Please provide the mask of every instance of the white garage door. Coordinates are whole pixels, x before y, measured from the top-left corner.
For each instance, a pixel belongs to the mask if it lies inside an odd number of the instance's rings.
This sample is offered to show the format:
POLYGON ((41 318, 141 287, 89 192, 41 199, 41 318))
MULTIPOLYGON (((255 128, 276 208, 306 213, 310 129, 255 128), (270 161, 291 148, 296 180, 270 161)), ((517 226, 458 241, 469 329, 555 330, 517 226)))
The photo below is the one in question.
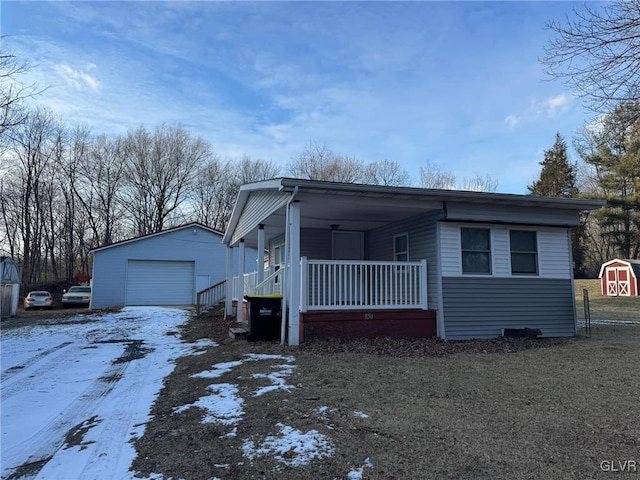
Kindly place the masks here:
POLYGON ((126 295, 125 305, 190 305, 194 303, 194 262, 174 261, 144 261, 128 260, 126 295))

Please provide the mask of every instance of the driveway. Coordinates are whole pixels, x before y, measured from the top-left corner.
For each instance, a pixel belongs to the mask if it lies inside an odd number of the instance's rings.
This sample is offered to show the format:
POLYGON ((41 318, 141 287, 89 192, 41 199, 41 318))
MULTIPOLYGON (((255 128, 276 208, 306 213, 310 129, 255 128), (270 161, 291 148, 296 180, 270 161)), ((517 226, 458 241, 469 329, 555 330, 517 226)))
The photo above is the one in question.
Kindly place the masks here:
POLYGON ((134 478, 129 468, 136 454, 130 440, 142 435, 153 402, 161 388, 163 380, 174 368, 174 359, 196 353, 214 343, 206 340, 193 343, 182 342, 177 327, 188 319, 189 311, 155 307, 129 307, 119 312, 76 315, 41 321, 36 325, 24 325, 16 321, 3 322, 1 341, 1 409, 2 413, 1 434, 2 479, 119 479, 134 478))

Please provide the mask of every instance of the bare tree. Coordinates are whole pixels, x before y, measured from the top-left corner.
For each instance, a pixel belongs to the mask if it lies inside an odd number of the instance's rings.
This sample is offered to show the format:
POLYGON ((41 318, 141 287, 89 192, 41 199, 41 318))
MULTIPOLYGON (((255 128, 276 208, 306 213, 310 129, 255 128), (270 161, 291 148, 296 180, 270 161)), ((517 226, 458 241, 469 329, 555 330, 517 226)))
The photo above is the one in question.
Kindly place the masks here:
MULTIPOLYGON (((576 20, 566 19, 566 23, 552 22, 547 25, 556 35, 549 43, 541 60, 547 74, 552 78, 561 79, 585 99, 587 105, 596 112, 603 113, 619 103, 632 103, 640 100, 640 0, 617 0, 600 8, 584 5, 582 11, 575 11, 576 20)), ((636 118, 640 117, 640 107, 635 110, 636 118)))
POLYGON ((27 112, 23 105, 24 100, 39 93, 35 83, 26 82, 21 79, 30 68, 27 62, 19 60, 14 53, 6 49, 6 36, 0 36, 0 136, 9 128, 21 124, 26 120, 27 112))
POLYGON ((277 177, 280 173, 280 167, 274 162, 261 159, 252 159, 249 155, 245 154, 238 159, 232 159, 229 161, 230 167, 233 171, 233 181, 238 187, 244 184, 265 180, 277 177))
POLYGON ((122 222, 124 215, 124 208, 121 199, 125 186, 126 174, 126 167, 124 151, 125 140, 121 137, 108 137, 104 135, 99 136, 89 143, 87 139, 82 137, 82 132, 77 133, 72 164, 73 169, 69 176, 75 179, 72 184, 78 200, 84 211, 92 233, 91 247, 108 244, 114 241, 114 236, 122 222))
POLYGON ((364 167, 363 178, 364 183, 389 186, 406 186, 410 184, 410 180, 408 172, 400 166, 398 162, 386 160, 369 163, 364 167))
POLYGON ((352 157, 342 156, 335 153, 325 144, 319 144, 314 142, 310 142, 301 153, 298 157, 291 159, 287 166, 287 170, 289 174, 296 178, 315 180, 354 183, 362 181, 364 174, 364 163, 352 157))
POLYGON ((22 259, 22 282, 28 284, 35 283, 41 279, 46 268, 44 251, 46 235, 45 229, 46 213, 52 201, 51 192, 52 171, 51 162, 55 155, 57 145, 58 121, 49 110, 38 109, 29 113, 22 125, 17 126, 12 133, 8 156, 11 180, 5 184, 3 208, 13 208, 13 212, 3 212, 3 218, 17 222, 19 227, 15 232, 17 236, 13 241, 14 255, 22 259))
POLYGON ((274 178, 280 174, 280 167, 275 163, 260 159, 253 160, 247 155, 243 155, 241 158, 223 161, 215 156, 201 168, 196 181, 192 189, 193 194, 192 201, 195 215, 197 220, 221 231, 225 230, 235 202, 240 186, 244 184, 274 178))
POLYGON ((471 177, 465 177, 461 186, 462 190, 470 191, 483 192, 496 192, 498 185, 498 180, 493 179, 488 173, 483 175, 475 171, 471 177))
POLYGON ((159 231, 163 229, 172 215, 176 215, 180 206, 188 198, 188 194, 199 167, 211 156, 210 146, 202 138, 194 137, 182 127, 175 125, 162 125, 151 132, 142 126, 127 136, 124 150, 127 163, 126 171, 128 184, 126 199, 126 206, 131 216, 136 234, 145 234, 159 231))
POLYGON ((427 161, 426 164, 420 167, 420 185, 422 188, 443 189, 455 189, 456 177, 451 171, 444 171, 437 165, 431 161, 427 161))

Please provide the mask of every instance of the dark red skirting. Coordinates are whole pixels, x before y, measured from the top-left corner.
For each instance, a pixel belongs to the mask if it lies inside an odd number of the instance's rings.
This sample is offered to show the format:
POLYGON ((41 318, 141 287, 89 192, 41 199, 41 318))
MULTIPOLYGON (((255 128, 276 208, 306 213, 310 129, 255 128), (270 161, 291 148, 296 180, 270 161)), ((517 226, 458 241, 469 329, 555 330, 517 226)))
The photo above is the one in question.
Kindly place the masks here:
POLYGON ((339 310, 306 312, 300 314, 302 339, 310 339, 324 337, 362 338, 386 337, 395 338, 420 338, 437 336, 436 310, 339 310))

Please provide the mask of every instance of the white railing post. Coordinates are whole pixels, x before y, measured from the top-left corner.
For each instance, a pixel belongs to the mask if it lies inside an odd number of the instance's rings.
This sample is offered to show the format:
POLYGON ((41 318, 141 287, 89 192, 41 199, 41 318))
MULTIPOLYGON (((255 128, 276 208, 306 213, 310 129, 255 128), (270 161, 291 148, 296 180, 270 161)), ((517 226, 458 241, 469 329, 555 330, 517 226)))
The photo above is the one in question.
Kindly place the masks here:
POLYGON ((421 307, 424 311, 428 309, 427 288, 427 262, 426 258, 421 260, 420 272, 419 293, 422 301, 421 303, 421 307))
POLYGON ((309 287, 308 281, 309 277, 307 257, 303 256, 300 260, 300 273, 301 277, 300 282, 300 312, 306 312, 308 307, 309 287))

